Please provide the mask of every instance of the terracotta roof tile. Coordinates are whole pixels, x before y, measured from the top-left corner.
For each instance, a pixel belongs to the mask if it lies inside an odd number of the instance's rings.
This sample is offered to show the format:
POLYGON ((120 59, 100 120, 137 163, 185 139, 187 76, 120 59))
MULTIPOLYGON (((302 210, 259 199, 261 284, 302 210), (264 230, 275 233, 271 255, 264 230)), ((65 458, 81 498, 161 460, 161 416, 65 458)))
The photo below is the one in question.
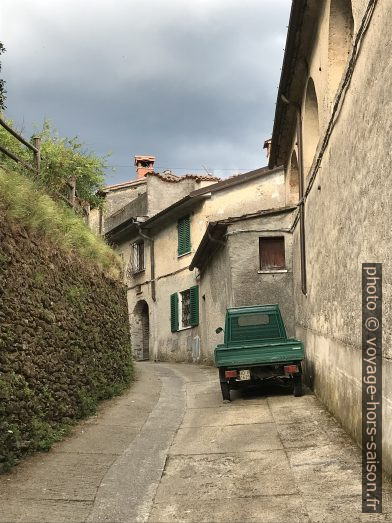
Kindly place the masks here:
POLYGON ((164 181, 175 183, 181 182, 186 179, 192 179, 198 181, 209 181, 218 182, 222 179, 209 175, 205 175, 187 174, 180 176, 175 175, 171 173, 159 173, 151 172, 146 174, 146 176, 155 176, 164 181))

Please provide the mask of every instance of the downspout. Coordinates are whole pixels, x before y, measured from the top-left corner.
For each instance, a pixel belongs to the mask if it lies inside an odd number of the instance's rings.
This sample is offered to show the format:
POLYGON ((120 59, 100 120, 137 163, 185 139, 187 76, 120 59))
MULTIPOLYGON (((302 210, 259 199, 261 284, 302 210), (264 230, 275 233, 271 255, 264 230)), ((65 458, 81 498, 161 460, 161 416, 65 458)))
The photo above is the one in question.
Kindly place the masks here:
POLYGON ((302 293, 307 297, 307 285, 306 262, 306 253, 305 230, 305 211, 304 182, 303 144, 302 121, 302 114, 300 105, 289 100, 282 93, 281 97, 282 101, 288 105, 291 105, 295 108, 297 116, 297 131, 298 153, 299 181, 299 203, 298 201, 299 208, 300 230, 300 246, 301 268, 301 285, 302 293))
POLYGON ((156 293, 155 270, 155 258, 154 239, 144 234, 141 230, 141 225, 138 221, 134 220, 134 222, 137 226, 139 235, 150 243, 150 255, 151 277, 151 295, 154 302, 156 301, 156 293))

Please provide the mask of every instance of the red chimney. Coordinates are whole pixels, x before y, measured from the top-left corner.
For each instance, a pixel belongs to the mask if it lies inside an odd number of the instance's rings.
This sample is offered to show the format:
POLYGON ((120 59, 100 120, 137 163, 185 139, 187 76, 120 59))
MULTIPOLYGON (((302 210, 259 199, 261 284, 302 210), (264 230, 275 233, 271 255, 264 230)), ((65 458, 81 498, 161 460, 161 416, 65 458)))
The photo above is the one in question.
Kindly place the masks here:
POLYGON ((146 174, 150 172, 154 172, 154 168, 155 158, 154 156, 145 156, 139 155, 141 156, 135 156, 134 159, 134 164, 136 167, 137 180, 142 178, 145 177, 146 174))

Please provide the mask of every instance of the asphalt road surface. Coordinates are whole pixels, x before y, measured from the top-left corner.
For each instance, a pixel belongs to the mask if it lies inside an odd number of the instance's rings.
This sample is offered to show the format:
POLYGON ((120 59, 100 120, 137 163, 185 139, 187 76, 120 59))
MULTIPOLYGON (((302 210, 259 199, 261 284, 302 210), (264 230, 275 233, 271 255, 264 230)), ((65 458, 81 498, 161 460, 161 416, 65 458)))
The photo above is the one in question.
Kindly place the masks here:
POLYGON ((317 522, 392 521, 392 488, 388 481, 384 481, 384 512, 381 516, 361 514, 361 454, 356 446, 311 393, 295 399, 288 391, 277 388, 261 389, 248 394, 234 392, 232 404, 222 403, 216 369, 194 365, 154 363, 137 363, 137 382, 122 396, 106 402, 96 415, 78 425, 71 436, 54 446, 50 452, 37 454, 25 460, 9 474, 0 476, 0 522, 158 522, 317 522))

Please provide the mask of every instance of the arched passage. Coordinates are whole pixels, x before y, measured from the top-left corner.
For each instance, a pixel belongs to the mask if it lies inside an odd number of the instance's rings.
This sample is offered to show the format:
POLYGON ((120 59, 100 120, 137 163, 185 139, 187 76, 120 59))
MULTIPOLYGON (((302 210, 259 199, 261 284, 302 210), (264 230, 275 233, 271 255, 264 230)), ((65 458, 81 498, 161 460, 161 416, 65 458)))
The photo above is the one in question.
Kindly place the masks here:
POLYGON ((354 27, 354 21, 352 11, 352 4, 350 0, 331 0, 329 22, 329 46, 328 50, 329 72, 329 93, 332 100, 335 96, 344 71, 347 63, 348 57, 351 51, 354 27))
POLYGON ((307 86, 304 110, 303 137, 304 168, 305 170, 304 175, 306 175, 311 167, 319 140, 319 125, 318 102, 315 86, 312 78, 310 77, 308 81, 307 86))
POLYGON ((147 302, 141 299, 136 305, 132 314, 131 329, 131 338, 133 351, 137 360, 148 360, 150 356, 149 352, 150 338, 149 309, 147 302))
POLYGON ((295 150, 293 150, 292 154, 289 168, 287 176, 288 176, 287 186, 287 199, 289 204, 294 204, 298 203, 299 199, 299 171, 298 166, 297 155, 295 150))

